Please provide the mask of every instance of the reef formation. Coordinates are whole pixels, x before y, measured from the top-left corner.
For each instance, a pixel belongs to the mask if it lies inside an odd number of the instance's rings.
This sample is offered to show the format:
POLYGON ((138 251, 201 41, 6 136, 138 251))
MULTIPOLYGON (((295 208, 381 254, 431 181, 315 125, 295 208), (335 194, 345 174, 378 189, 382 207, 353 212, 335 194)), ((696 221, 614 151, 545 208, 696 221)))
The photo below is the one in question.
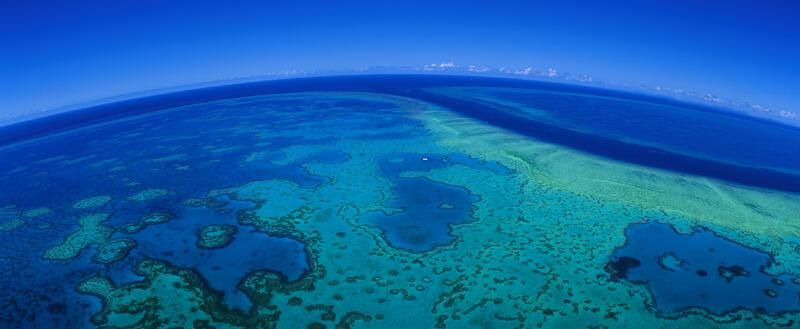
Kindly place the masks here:
MULTIPOLYGON (((489 80, 486 86, 454 78, 445 84, 399 78, 398 87, 360 87, 358 78, 312 83, 301 93, 290 83, 263 95, 226 95, 95 123, 0 148, 0 186, 0 213, 0 265, 7 273, 0 278, 0 325, 5 328, 59 327, 334 328, 558 328, 665 327, 698 328, 788 327, 800 324, 800 239, 800 197, 790 184, 800 170, 779 150, 716 151, 725 139, 704 140, 700 145, 633 128, 634 121, 614 122, 641 105, 665 121, 685 120, 697 125, 723 115, 614 94, 581 96, 581 90, 561 91, 489 80), (572 144, 584 141, 617 148, 587 151, 572 144), (757 175, 790 180, 748 183, 757 175), (668 158, 678 162, 650 166, 651 160, 668 158), (693 111, 683 119, 667 110, 693 111), (703 169, 721 169, 718 175, 703 175, 703 169), (747 173, 744 179, 728 179, 731 173, 747 173), (588 117, 574 118, 591 109, 599 110, 588 117), (638 157, 630 151, 652 152, 638 157)), ((750 129, 737 117, 721 123, 720 129, 749 129, 745 136, 756 136, 766 123, 756 121, 750 129)), ((783 127, 768 138, 800 138, 800 133, 783 127)))

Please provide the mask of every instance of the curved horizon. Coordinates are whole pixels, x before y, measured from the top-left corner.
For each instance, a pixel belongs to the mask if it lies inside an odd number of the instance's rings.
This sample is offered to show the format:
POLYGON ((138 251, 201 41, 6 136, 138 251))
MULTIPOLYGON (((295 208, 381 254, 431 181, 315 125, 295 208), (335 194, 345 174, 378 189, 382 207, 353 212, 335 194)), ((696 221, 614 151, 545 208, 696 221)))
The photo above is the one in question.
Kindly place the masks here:
MULTIPOLYGON (((430 93, 429 88, 456 86, 496 86, 565 91, 675 107, 677 116, 680 110, 704 112, 726 117, 743 119, 777 128, 785 128, 800 133, 800 128, 778 122, 731 111, 656 96, 578 85, 529 80, 488 77, 441 75, 388 74, 384 75, 344 75, 256 81, 176 91, 103 104, 1 127, 0 146, 14 144, 53 134, 133 116, 191 105, 238 98, 314 91, 329 92, 363 92, 392 95, 422 100, 449 110, 519 134, 613 160, 689 174, 715 178, 743 185, 795 192, 800 192, 800 167, 788 172, 771 167, 753 167, 734 162, 724 161, 705 155, 692 155, 643 144, 626 142, 612 137, 586 133, 557 125, 530 120, 522 116, 492 109, 475 101, 430 93)), ((762 132, 773 134, 779 130, 762 132)))
POLYGON ((312 1, 308 7, 321 10, 301 10, 302 6, 245 1, 235 8, 213 5, 199 6, 180 1, 168 4, 126 3, 81 6, 43 5, 33 1, 9 5, 1 11, 0 29, 8 30, 8 50, 0 53, 4 73, 0 83, 0 118, 14 118, 138 92, 236 79, 295 73, 326 74, 378 67, 443 70, 474 67, 476 72, 527 76, 537 70, 545 77, 562 78, 565 72, 572 72, 574 78, 602 81, 615 88, 649 89, 681 97, 687 92, 699 101, 760 111, 792 121, 800 120, 797 95, 785 91, 800 89, 795 75, 798 29, 791 14, 797 7, 787 3, 765 5, 759 2, 714 3, 628 4, 590 4, 510 2, 501 4, 477 4, 466 6, 449 1, 433 4, 412 1, 394 5, 390 11, 378 3, 360 1, 335 5, 312 1), (403 24, 410 18, 419 24, 403 24))
POLYGON ((603 90, 635 94, 698 106, 729 112, 793 127, 800 127, 800 120, 795 120, 768 112, 760 112, 745 108, 737 107, 730 101, 724 105, 719 102, 710 102, 698 97, 679 97, 679 95, 664 93, 657 89, 634 88, 630 86, 626 88, 610 84, 593 81, 584 81, 573 79, 555 79, 545 76, 533 77, 511 73, 498 72, 480 73, 458 71, 453 68, 448 68, 444 70, 427 70, 423 68, 405 68, 405 70, 391 70, 380 73, 364 73, 365 69, 360 70, 340 71, 328 74, 319 72, 299 73, 295 75, 256 76, 199 82, 160 88, 135 91, 56 107, 44 110, 11 117, 3 117, 0 112, 0 128, 6 127, 52 116, 102 106, 107 106, 136 99, 202 89, 261 82, 313 78, 319 78, 349 76, 402 75, 432 75, 506 79, 578 86, 603 90))

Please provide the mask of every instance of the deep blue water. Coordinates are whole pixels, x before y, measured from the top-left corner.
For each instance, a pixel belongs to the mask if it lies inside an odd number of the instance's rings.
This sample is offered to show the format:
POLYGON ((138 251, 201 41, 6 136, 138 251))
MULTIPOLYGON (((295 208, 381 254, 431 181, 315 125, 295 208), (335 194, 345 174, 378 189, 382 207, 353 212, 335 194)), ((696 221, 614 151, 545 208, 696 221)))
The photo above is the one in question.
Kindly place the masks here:
POLYGON ((219 250, 199 250, 195 245, 197 227, 212 224, 235 224, 235 213, 217 213, 209 209, 180 206, 186 199, 206 197, 210 190, 240 186, 256 180, 281 179, 296 183, 299 187, 311 189, 328 182, 330 178, 311 174, 304 166, 314 163, 341 163, 351 156, 332 147, 285 164, 272 162, 286 159, 283 149, 295 146, 323 146, 338 141, 341 130, 357 133, 361 139, 378 138, 363 134, 382 127, 418 129, 420 124, 400 114, 405 111, 385 102, 326 100, 313 99, 306 101, 272 99, 268 101, 254 101, 249 105, 220 103, 173 111, 157 112, 111 124, 94 126, 49 139, 0 148, 0 184, 8 188, 0 188, 0 206, 15 206, 14 210, 26 210, 46 206, 52 209, 52 213, 29 220, 27 224, 0 235, 0 266, 6 274, 0 277, 0 322, 11 327, 57 328, 66 327, 83 327, 100 308, 100 301, 94 297, 77 293, 74 288, 81 280, 94 276, 110 275, 118 284, 139 279, 132 270, 136 260, 146 257, 172 262, 177 266, 196 269, 213 289, 226 293, 225 304, 246 309, 250 301, 235 287, 242 276, 252 269, 270 270, 289 280, 297 280, 308 268, 302 243, 287 237, 274 237, 241 225, 230 246, 219 250), (128 257, 109 266, 91 262, 96 246, 90 246, 69 261, 49 261, 41 257, 43 251, 61 243, 66 236, 78 229, 77 218, 92 212, 113 214, 104 224, 114 228, 137 223, 146 215, 154 213, 174 214, 175 218, 168 223, 152 225, 135 234, 114 233, 113 238, 132 237, 138 243, 128 257), (71 208, 77 200, 107 194, 113 201, 99 208, 83 210, 71 208), (169 195, 141 202, 127 200, 129 196, 150 188, 169 188, 169 195), (325 132, 315 136, 288 136, 278 133, 305 126, 310 122, 325 132), (265 155, 249 162, 244 160, 256 149, 265 155), (249 129, 239 131, 233 128, 237 123, 247 123, 249 129), (341 116, 342 106, 347 106, 348 116, 341 116), (248 246, 270 247, 246 250, 248 246), (299 106, 309 108, 298 113, 299 106))
POLYGON ((279 274, 288 281, 298 280, 309 268, 306 252, 302 243, 287 237, 273 237, 245 226, 240 226, 236 220, 236 211, 254 206, 251 203, 233 201, 224 213, 207 208, 179 207, 179 216, 164 224, 150 225, 133 234, 117 233, 114 237, 129 237, 137 240, 137 245, 122 262, 115 263, 107 275, 118 285, 143 279, 134 274, 133 269, 138 262, 145 258, 165 260, 178 267, 196 269, 211 288, 225 293, 224 302, 230 306, 247 311, 250 306, 250 301, 244 293, 237 289, 237 285, 247 274, 259 270, 268 270, 279 274), (204 249, 197 246, 197 232, 203 227, 217 224, 233 225, 238 228, 231 242, 223 248, 215 249, 204 249))
POLYGON ((472 203, 478 201, 477 197, 471 194, 466 189, 437 182, 424 178, 403 178, 397 180, 393 189, 394 198, 386 203, 387 207, 402 209, 399 213, 385 214, 381 212, 368 216, 365 223, 379 227, 384 232, 384 236, 388 243, 394 247, 414 252, 422 252, 431 250, 436 247, 448 244, 453 239, 450 235, 450 225, 461 224, 471 219, 472 203))
POLYGON ((652 293, 656 305, 662 312, 670 314, 694 307, 702 308, 717 314, 721 314, 743 308, 762 313, 774 314, 800 310, 800 279, 786 275, 773 275, 762 271, 773 262, 769 254, 749 248, 718 236, 709 230, 699 229, 691 234, 679 234, 670 225, 653 222, 630 225, 626 231, 627 243, 613 254, 614 259, 609 267, 617 279, 624 279, 646 285, 652 293))
POLYGON ((390 208, 399 208, 399 212, 387 214, 382 212, 371 214, 365 219, 366 223, 379 227, 384 233, 384 237, 391 246, 414 252, 425 252, 452 242, 451 225, 463 224, 471 219, 474 203, 480 199, 463 187, 454 186, 424 178, 408 177, 400 177, 401 172, 424 172, 457 164, 504 174, 509 174, 510 170, 497 163, 479 160, 462 154, 451 154, 447 155, 431 154, 392 153, 378 159, 381 174, 391 180, 394 185, 392 199, 384 205, 390 208))
MULTIPOLYGON (((47 134, 52 131, 154 110, 218 99, 285 92, 320 91, 356 91, 386 93, 420 99, 442 106, 459 113, 525 135, 611 159, 679 172, 710 177, 745 185, 789 191, 800 192, 800 155, 796 148, 800 143, 800 129, 723 110, 666 99, 622 92, 575 86, 529 81, 489 78, 442 76, 386 75, 382 76, 346 76, 258 82, 193 90, 143 98, 79 110, 0 128, 0 145, 47 134), (618 98, 614 102, 599 107, 604 110, 594 114, 608 118, 617 118, 622 113, 630 113, 629 105, 624 104, 625 99, 675 107, 670 111, 663 111, 648 121, 650 114, 640 116, 636 121, 602 120, 592 127, 617 132, 619 136, 591 133, 581 129, 539 122, 510 111, 500 111, 495 107, 466 100, 432 94, 422 89, 447 86, 498 87, 528 88, 618 98), (652 134, 654 130, 659 132, 658 142, 669 144, 661 148, 652 146, 652 134), (692 133, 687 134, 676 126, 690 129, 692 133), (731 162, 719 159, 731 159, 731 153, 736 155, 731 162)), ((536 101, 535 105, 559 111, 565 109, 564 102, 572 100, 560 98, 549 100, 545 98, 536 101)), ((576 110, 571 115, 588 115, 587 111, 576 110)))
MULTIPOLYGON (((32 227, 21 227, 9 234, 4 235, 0 244, 0 264, 4 274, 0 278, 0 323, 11 328, 63 328, 74 327, 79 323, 85 323, 91 315, 100 311, 102 305, 100 300, 91 296, 80 294, 73 288, 87 277, 102 274, 102 268, 91 262, 93 247, 70 261, 47 261, 39 257, 43 250, 62 238, 58 232, 47 230, 38 230, 32 227)), ((38 218, 44 220, 49 218, 38 218)))
POLYGON ((523 114, 521 111, 500 107, 532 121, 550 121, 573 130, 582 131, 590 134, 614 138, 628 142, 652 145, 673 152, 712 158, 737 164, 778 169, 798 174, 798 156, 800 152, 800 135, 796 129, 776 126, 742 118, 734 118, 709 111, 690 111, 660 103, 632 101, 628 99, 589 96, 582 94, 545 91, 531 93, 507 92, 494 92, 488 93, 499 99, 510 100, 546 112, 547 119, 523 114))

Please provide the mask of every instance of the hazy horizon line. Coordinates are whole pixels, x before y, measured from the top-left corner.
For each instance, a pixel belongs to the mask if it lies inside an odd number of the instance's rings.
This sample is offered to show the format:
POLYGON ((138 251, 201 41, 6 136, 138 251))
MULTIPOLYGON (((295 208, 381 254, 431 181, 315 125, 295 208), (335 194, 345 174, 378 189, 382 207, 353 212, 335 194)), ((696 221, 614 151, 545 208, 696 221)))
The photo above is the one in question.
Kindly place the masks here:
POLYGON ((651 86, 643 83, 637 85, 599 80, 589 75, 560 72, 553 68, 536 69, 532 67, 516 68, 479 66, 474 65, 460 66, 450 61, 422 66, 371 66, 353 69, 323 70, 291 70, 241 77, 237 77, 199 82, 167 87, 148 89, 125 93, 44 109, 23 111, 16 115, 5 117, 0 116, 0 127, 54 115, 138 98, 183 91, 252 82, 310 77, 319 77, 343 75, 412 74, 430 74, 476 76, 519 79, 578 85, 664 97, 680 101, 703 105, 800 127, 800 115, 794 112, 785 110, 775 110, 761 105, 739 100, 733 100, 711 94, 661 86, 651 86))

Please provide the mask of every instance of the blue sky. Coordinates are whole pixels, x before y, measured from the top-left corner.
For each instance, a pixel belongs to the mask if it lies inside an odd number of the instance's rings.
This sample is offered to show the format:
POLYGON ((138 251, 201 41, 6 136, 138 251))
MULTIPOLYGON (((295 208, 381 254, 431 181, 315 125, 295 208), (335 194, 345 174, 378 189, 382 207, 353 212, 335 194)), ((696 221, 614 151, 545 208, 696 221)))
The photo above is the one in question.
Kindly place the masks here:
POLYGON ((165 1, 28 1, 0 3, 0 119, 33 110, 49 109, 139 91, 290 70, 312 71, 350 69, 373 65, 416 66, 442 62, 494 66, 549 68, 589 75, 604 80, 636 84, 641 83, 706 92, 786 110, 800 111, 800 20, 796 19, 800 8, 798 1, 601 1, 546 1, 286 1, 281 5, 266 1, 241 2, 165 1))

